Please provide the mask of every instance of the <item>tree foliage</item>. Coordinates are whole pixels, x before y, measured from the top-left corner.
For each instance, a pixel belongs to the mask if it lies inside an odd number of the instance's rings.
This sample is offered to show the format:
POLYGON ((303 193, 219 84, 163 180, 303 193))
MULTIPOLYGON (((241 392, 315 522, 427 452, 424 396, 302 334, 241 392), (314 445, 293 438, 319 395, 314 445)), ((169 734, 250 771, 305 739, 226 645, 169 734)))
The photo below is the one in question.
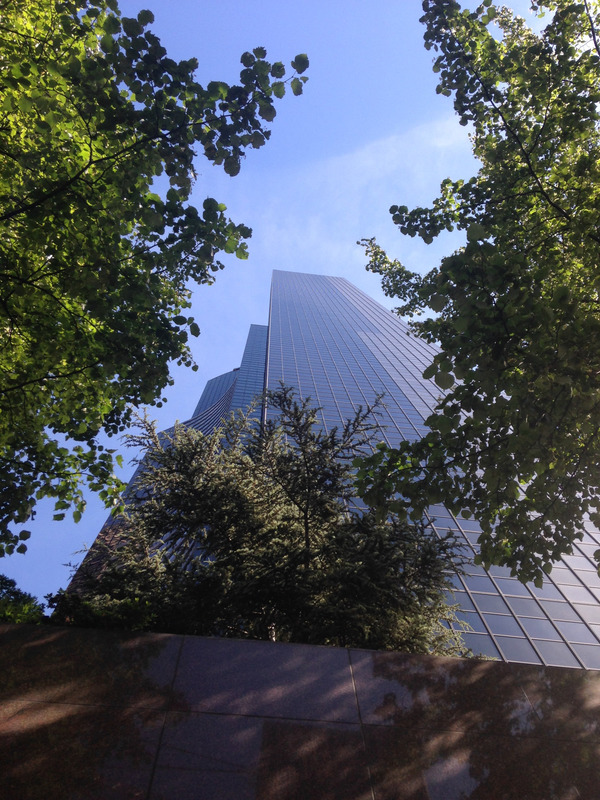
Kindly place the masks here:
POLYGON ((473 151, 481 167, 471 180, 443 181, 440 196, 429 209, 393 205, 389 212, 402 233, 430 242, 443 231, 456 229, 466 231, 466 245, 422 277, 386 255, 373 240, 365 241, 372 271, 382 274, 385 291, 405 303, 398 311, 411 316, 429 309, 438 315, 412 324, 416 333, 441 347, 425 374, 445 390, 422 441, 377 454, 362 470, 362 488, 373 502, 397 495, 397 505, 411 504, 417 513, 428 502, 444 501, 454 512, 477 517, 483 526, 480 541, 483 563, 505 564, 524 579, 540 580, 582 534, 585 515, 600 523, 600 348, 600 271, 597 252, 600 239, 600 145, 599 124, 600 78, 599 8, 596 1, 547 0, 545 26, 537 34, 520 18, 486 0, 471 13, 452 0, 424 1, 425 45, 435 53, 434 70, 439 76, 438 93, 452 97, 461 124, 470 126, 473 151))
POLYGON ((31 623, 38 624, 47 619, 44 615, 44 606, 38 602, 34 596, 18 588, 14 580, 0 573, 0 623, 31 623))
MULTIPOLYGON (((227 218, 224 205, 207 196, 200 210, 189 204, 196 151, 234 177, 248 148, 263 147, 271 132, 265 127, 275 116, 274 100, 286 92, 285 65, 268 61, 262 46, 243 54, 239 85, 213 81, 204 86, 195 80, 196 59, 174 62, 148 27, 154 17, 144 10, 135 18, 121 17, 115 0, 0 0, 0 225, 0 476, 0 555, 26 549, 12 527, 26 521, 37 498, 56 497, 58 517, 74 503, 76 520, 83 510, 82 481, 111 503, 121 488, 114 477, 112 452, 101 449, 95 438, 101 429, 111 435, 128 424, 132 406, 155 403, 169 382, 169 362, 192 365, 187 339, 200 331, 186 310, 190 305, 189 281, 209 285, 223 265, 216 257, 220 251, 245 258, 250 229, 227 218)), ((308 59, 301 54, 293 61, 292 93, 301 94, 308 59)))
POLYGON ((259 429, 252 416, 238 416, 208 436, 178 425, 169 436, 160 435, 147 423, 132 443, 145 446, 143 468, 136 479, 127 514, 118 530, 119 546, 102 553, 104 568, 76 581, 77 593, 64 593, 54 600, 59 616, 83 624, 121 625, 189 633, 428 652, 465 653, 459 633, 444 625, 456 621, 443 596, 456 569, 457 546, 451 535, 441 539, 428 527, 403 523, 393 518, 380 524, 372 513, 353 508, 352 460, 367 444, 370 432, 369 412, 360 412, 343 427, 326 433, 317 425, 317 412, 307 401, 299 402, 284 388, 268 395, 272 417, 259 429))

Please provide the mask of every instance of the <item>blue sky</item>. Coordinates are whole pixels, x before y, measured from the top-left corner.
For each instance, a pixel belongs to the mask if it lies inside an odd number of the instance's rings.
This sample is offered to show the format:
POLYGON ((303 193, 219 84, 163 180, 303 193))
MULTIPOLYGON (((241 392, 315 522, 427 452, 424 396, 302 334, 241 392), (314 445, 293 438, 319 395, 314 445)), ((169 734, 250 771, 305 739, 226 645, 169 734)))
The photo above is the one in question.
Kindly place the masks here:
MULTIPOLYGON (((199 371, 175 370, 166 406, 150 411, 163 428, 190 416, 207 379, 238 366, 250 323, 266 324, 271 271, 277 269, 342 275, 390 308, 395 304, 381 294, 378 277, 365 272, 365 257, 356 240, 373 236, 409 268, 424 271, 436 265, 442 255, 461 245, 461 238, 447 236, 428 246, 400 235, 387 212, 391 204, 426 205, 434 199, 444 177, 469 178, 477 169, 469 148, 468 131, 455 120, 450 99, 436 95, 431 53, 422 47, 421 0, 306 0, 302 3, 227 0, 119 0, 123 16, 135 16, 144 7, 155 13, 153 29, 173 58, 198 58, 198 81, 222 80, 233 83, 239 75, 241 53, 265 45, 270 60, 289 63, 298 52, 309 54, 309 80, 301 97, 286 96, 278 105, 270 140, 264 148, 249 153, 238 176, 232 179, 200 157, 196 164, 198 175, 192 200, 198 206, 209 195, 226 204, 231 218, 253 228, 248 261, 225 257, 226 269, 218 274, 214 285, 195 288, 192 311, 203 333, 191 343, 199 371)), ((64 564, 82 560, 81 548, 92 543, 107 514, 100 503, 92 497, 80 524, 52 521, 51 507, 38 508, 27 553, 0 560, 0 571, 16 579, 20 587, 41 597, 66 585, 71 571, 64 564)), ((529 3, 520 0, 509 5, 525 16, 529 3)), ((125 450, 124 480, 133 470, 125 450)), ((110 446, 123 449, 117 439, 110 446)))

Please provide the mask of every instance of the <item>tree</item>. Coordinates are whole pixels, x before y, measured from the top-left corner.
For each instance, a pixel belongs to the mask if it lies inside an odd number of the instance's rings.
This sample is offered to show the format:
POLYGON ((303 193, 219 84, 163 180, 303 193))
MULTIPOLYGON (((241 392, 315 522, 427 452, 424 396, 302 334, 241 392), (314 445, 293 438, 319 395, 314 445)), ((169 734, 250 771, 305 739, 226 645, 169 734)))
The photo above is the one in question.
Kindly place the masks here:
POLYGON ((317 422, 317 412, 307 400, 299 402, 288 388, 268 393, 269 418, 260 428, 252 415, 238 416, 208 436, 178 425, 168 437, 157 433, 147 422, 131 443, 144 446, 143 468, 137 477, 116 548, 102 554, 105 566, 77 583, 77 592, 62 593, 53 602, 60 618, 83 624, 121 625, 189 633, 453 654, 466 653, 452 610, 443 599, 457 566, 457 546, 451 534, 441 539, 423 524, 409 525, 394 519, 378 522, 370 511, 353 506, 352 459, 367 446, 371 430, 370 411, 360 411, 340 429, 325 433, 317 422))
MULTIPOLYGON (((76 521, 84 508, 82 483, 99 493, 108 504, 114 503, 122 487, 113 475, 113 454, 98 443, 99 430, 111 435, 128 426, 132 405, 160 403, 162 390, 170 383, 169 362, 193 366, 186 339, 199 334, 198 324, 185 311, 190 305, 189 281, 209 285, 223 265, 217 258, 219 250, 245 258, 250 229, 227 218, 225 206, 208 196, 200 210, 187 203, 194 179, 194 149, 235 177, 246 149, 263 147, 271 132, 264 126, 275 118, 274 99, 285 95, 284 64, 268 62, 262 46, 243 54, 239 86, 213 81, 202 87, 195 79, 196 60, 174 62, 147 26, 154 19, 150 11, 141 11, 137 19, 122 17, 114 0, 0 0, 0 70, 2 86, 0 113, 0 328, 3 340, 0 367, 0 555, 25 549, 26 530, 17 535, 13 526, 25 523, 36 500, 46 496, 56 498, 57 519, 73 504, 76 521)), ((298 74, 306 70, 308 59, 300 54, 292 64, 298 74)), ((301 94, 305 76, 290 78, 293 94, 301 94)))
POLYGON ((44 606, 38 602, 34 596, 18 588, 16 582, 4 575, 0 574, 0 623, 31 623, 38 624, 45 620, 44 611, 44 606))
MULTIPOLYGON (((537 34, 520 18, 486 0, 473 11, 462 10, 457 2, 424 0, 425 46, 434 50, 439 94, 452 97, 461 124, 470 126, 473 151, 481 164, 477 176, 469 180, 445 181, 431 209, 391 206, 392 218, 404 235, 419 236, 428 243, 445 230, 465 230, 467 244, 422 277, 386 255, 374 240, 365 240, 370 270, 382 275, 385 292, 404 301, 398 312, 413 316, 428 309, 438 315, 412 323, 415 333, 441 347, 424 376, 434 379, 444 393, 428 423, 430 430, 421 441, 378 452, 361 470, 361 489, 374 504, 392 498, 397 507, 411 506, 417 515, 428 502, 444 502, 453 512, 477 517, 482 524, 481 557, 484 564, 506 564, 523 579, 540 580, 582 534, 585 515, 600 524, 600 348, 600 268, 597 255, 600 238, 600 154, 599 117, 600 85, 599 6, 592 1, 549 0, 542 4, 551 12, 545 27, 537 34)), ((542 3, 532 2, 532 9, 541 11, 542 3)))

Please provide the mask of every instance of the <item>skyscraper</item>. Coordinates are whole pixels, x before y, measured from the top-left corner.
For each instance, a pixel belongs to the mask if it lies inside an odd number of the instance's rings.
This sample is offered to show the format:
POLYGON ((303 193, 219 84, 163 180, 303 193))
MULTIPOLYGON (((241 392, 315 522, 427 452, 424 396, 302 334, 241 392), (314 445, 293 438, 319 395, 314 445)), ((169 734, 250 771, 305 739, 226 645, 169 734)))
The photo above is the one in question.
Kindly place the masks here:
MULTIPOLYGON (((440 391, 434 383, 421 377, 436 350, 410 334, 406 324, 343 278, 275 271, 273 275, 268 325, 252 325, 240 367, 209 381, 188 424, 203 431, 211 430, 229 410, 245 407, 266 388, 276 388, 281 380, 321 409, 321 423, 327 428, 334 427, 383 393, 385 405, 379 419, 383 429, 382 436, 391 446, 425 433, 424 419, 431 413, 440 391)), ((455 578, 455 601, 462 607, 459 615, 474 629, 464 637, 473 651, 509 661, 600 669, 600 580, 592 554, 600 545, 600 534, 592 525, 582 541, 555 567, 540 589, 510 577, 509 569, 496 566, 489 571, 471 564, 465 576, 455 578)), ((439 533, 454 530, 472 552, 476 552, 479 527, 474 520, 455 519, 443 506, 429 508, 429 517, 439 533)))

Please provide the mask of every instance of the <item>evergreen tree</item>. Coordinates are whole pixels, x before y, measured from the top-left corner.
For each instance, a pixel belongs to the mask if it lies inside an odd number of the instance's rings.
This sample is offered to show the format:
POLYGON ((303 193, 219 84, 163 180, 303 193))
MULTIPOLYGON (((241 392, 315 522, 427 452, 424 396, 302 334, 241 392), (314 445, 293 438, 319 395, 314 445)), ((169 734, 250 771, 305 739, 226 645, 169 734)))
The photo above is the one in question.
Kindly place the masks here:
POLYGON ((394 518, 379 521, 371 510, 354 506, 353 461, 370 443, 373 409, 361 410, 341 428, 324 431, 309 400, 298 401, 290 389, 267 393, 268 419, 261 427, 253 414, 235 416, 208 436, 181 425, 165 436, 146 421, 131 443, 144 446, 143 463, 119 531, 120 545, 111 551, 101 572, 82 579, 77 594, 63 593, 53 600, 58 616, 82 624, 101 624, 235 637, 452 654, 464 653, 452 610, 444 600, 456 569, 457 545, 451 534, 441 539, 422 523, 409 525, 394 518))

